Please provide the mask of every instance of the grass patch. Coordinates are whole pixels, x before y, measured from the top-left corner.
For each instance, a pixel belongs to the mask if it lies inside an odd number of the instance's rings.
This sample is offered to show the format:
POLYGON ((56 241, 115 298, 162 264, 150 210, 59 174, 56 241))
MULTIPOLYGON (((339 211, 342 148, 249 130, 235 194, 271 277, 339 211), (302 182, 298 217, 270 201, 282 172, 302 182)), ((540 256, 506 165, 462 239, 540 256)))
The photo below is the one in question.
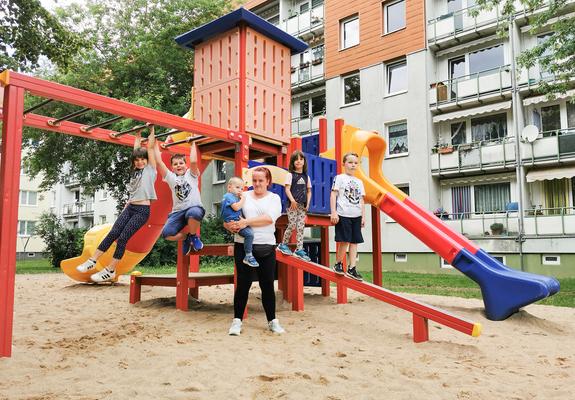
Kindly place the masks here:
MULTIPOLYGON (((401 272, 383 272, 383 287, 396 292, 449 296, 465 298, 481 298, 481 292, 478 286, 470 279, 462 275, 432 274, 401 272)), ((536 303, 540 304, 565 307, 575 307, 575 278, 559 278, 561 286, 560 292, 536 303)), ((61 273, 61 269, 52 267, 48 259, 36 259, 32 260, 19 260, 16 264, 16 273, 21 274, 54 273, 61 273)), ((201 272, 233 273, 233 264, 231 259, 227 261, 215 261, 207 262, 201 261, 201 272)), ((175 264, 166 266, 139 266, 134 268, 144 274, 176 274, 175 264)), ((373 282, 372 272, 361 271, 366 281, 373 282)))

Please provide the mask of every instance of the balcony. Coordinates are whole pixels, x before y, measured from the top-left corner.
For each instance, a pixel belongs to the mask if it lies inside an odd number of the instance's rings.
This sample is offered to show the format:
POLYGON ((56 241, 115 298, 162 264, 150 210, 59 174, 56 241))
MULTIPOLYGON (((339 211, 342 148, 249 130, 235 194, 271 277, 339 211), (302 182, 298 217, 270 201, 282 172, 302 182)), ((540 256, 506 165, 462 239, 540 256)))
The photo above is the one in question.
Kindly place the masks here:
POLYGON ((72 175, 72 176, 69 175, 65 177, 63 182, 66 188, 71 188, 76 187, 80 185, 80 181, 77 177, 72 175))
MULTIPOLYGON (((428 21, 427 28, 427 34, 429 47, 434 50, 448 47, 472 40, 495 33, 500 26, 507 23, 502 15, 503 3, 488 11, 482 10, 476 5, 437 17, 428 21)), ((518 1, 518 6, 521 6, 518 1)))
POLYGON ((490 101, 511 97, 511 71, 509 65, 504 65, 499 67, 475 73, 457 78, 432 83, 429 94, 430 102, 430 107, 443 111, 447 111, 460 108, 464 106, 474 106, 486 101, 490 101))
POLYGON ((325 111, 321 111, 310 115, 309 116, 292 118, 291 123, 292 134, 297 134, 301 136, 308 135, 319 131, 319 121, 321 117, 325 117, 325 111))
MULTIPOLYGON (((452 214, 442 213, 441 218, 448 226, 470 238, 488 238, 501 239, 514 237, 518 236, 519 216, 518 211, 507 211, 505 212, 489 212, 479 213, 469 212, 452 214), (496 227, 492 224, 501 224, 496 227)), ((575 207, 563 207, 561 208, 533 208, 524 210, 524 232, 527 237, 543 237, 548 236, 575 237, 575 207)))
POLYGON ((506 137, 493 141, 484 141, 462 144, 454 146, 448 145, 440 145, 432 149, 431 162, 432 175, 441 177, 448 176, 463 175, 469 173, 488 172, 495 172, 515 169, 516 163, 515 141, 513 137, 506 137))
POLYGON ((522 156, 523 164, 527 166, 532 165, 554 164, 567 161, 575 161, 575 128, 568 128, 559 130, 542 132, 534 142, 522 145, 522 156))
POLYGON ((64 218, 92 217, 94 213, 93 205, 93 201, 80 201, 82 202, 68 203, 63 206, 62 214, 64 218))
POLYGON ((322 3, 312 8, 311 9, 301 13, 297 13, 283 20, 279 25, 281 29, 294 36, 299 37, 305 40, 324 32, 324 4, 322 3))
POLYGON ((322 86, 325 84, 324 75, 324 65, 323 58, 317 58, 310 62, 301 63, 297 66, 291 66, 291 82, 292 94, 296 93, 315 87, 322 86))

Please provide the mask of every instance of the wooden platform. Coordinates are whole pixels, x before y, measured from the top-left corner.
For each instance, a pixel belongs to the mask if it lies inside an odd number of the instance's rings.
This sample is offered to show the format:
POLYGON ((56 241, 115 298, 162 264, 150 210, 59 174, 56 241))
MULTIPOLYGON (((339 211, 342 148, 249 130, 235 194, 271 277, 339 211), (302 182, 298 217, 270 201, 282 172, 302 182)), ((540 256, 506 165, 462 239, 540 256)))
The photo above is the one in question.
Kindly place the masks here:
POLYGON ((141 300, 141 286, 151 286, 174 287, 179 288, 178 292, 185 288, 187 293, 192 294, 191 289, 196 289, 202 286, 206 286, 226 284, 234 284, 234 274, 216 273, 207 273, 197 272, 188 274, 187 279, 178 279, 177 274, 167 275, 139 275, 135 274, 131 275, 130 288, 130 303, 135 304, 141 300))

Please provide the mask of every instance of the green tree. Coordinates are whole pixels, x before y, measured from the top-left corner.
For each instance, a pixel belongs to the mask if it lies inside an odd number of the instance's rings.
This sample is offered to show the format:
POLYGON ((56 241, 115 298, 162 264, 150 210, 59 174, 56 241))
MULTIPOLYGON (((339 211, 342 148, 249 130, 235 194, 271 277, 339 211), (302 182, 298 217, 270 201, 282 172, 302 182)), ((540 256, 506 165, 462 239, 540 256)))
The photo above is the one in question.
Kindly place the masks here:
POLYGON ((15 70, 28 71, 38 66, 39 58, 43 55, 63 69, 67 67, 73 54, 77 53, 82 43, 78 36, 64 26, 40 4, 40 0, 0 0, 0 55, 0 70, 8 68, 15 70))
MULTIPOLYGON (((222 0, 107 0, 101 1, 89 0, 81 5, 77 4, 55 10, 60 21, 65 26, 74 27, 88 45, 76 54, 66 72, 58 70, 55 74, 44 77, 61 83, 182 116, 189 108, 192 83, 193 53, 178 46, 174 41, 175 37, 216 18, 230 10, 230 2, 222 0)), ((35 130, 26 130, 27 145, 31 151, 25 162, 29 174, 43 173, 42 187, 49 187, 72 173, 80 179, 88 192, 106 186, 112 191, 112 195, 121 203, 125 197, 125 185, 130 168, 129 161, 130 149, 123 147, 74 137, 35 130)), ((42 115, 61 116, 79 108, 59 103, 53 103, 41 109, 42 115)), ((73 121, 84 123, 96 123, 113 116, 92 111, 73 121)), ((122 120, 109 129, 120 130, 136 125, 140 122, 122 120)))
POLYGON ((520 0, 521 10, 517 8, 517 3, 512 0, 477 0, 480 9, 492 9, 499 6, 502 10, 502 16, 509 18, 528 16, 531 34, 551 32, 544 41, 531 48, 523 50, 517 60, 519 68, 527 69, 539 64, 541 68, 554 76, 553 80, 540 80, 538 91, 551 97, 559 93, 564 93, 573 86, 575 75, 575 19, 571 13, 566 10, 567 0, 520 0))
POLYGON ((86 231, 82 229, 73 228, 69 228, 63 225, 56 215, 49 213, 43 213, 36 226, 35 234, 41 237, 46 244, 46 250, 48 251, 51 264, 56 268, 60 268, 60 262, 65 259, 75 257, 82 252, 83 237, 86 231))

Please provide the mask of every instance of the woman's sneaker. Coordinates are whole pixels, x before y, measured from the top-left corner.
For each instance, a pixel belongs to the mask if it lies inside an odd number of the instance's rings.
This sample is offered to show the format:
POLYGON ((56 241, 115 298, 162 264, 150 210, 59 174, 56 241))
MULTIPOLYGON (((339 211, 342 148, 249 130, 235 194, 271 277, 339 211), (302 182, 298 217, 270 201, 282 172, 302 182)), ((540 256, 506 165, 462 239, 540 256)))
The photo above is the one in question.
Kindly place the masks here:
POLYGON ((356 267, 350 268, 348 267, 346 274, 348 276, 354 279, 359 281, 363 281, 363 277, 362 276, 356 269, 356 267))
POLYGON ((95 261, 90 258, 75 268, 77 269, 76 270, 81 273, 85 273, 90 271, 94 269, 96 265, 96 261, 95 261))
POLYGON ((270 321, 268 322, 268 326, 269 330, 273 332, 278 334, 282 334, 285 333, 285 329, 281 326, 278 319, 277 318, 270 321))
POLYGON ((91 276, 91 280, 94 282, 99 283, 111 281, 115 279, 116 275, 115 270, 109 270, 107 266, 105 268, 98 272, 92 275, 91 276))
POLYGON ((278 250, 283 254, 289 256, 293 255, 292 251, 290 249, 286 244, 282 243, 278 246, 278 250))
POLYGON ((333 268, 333 271, 337 274, 343 275, 344 273, 343 266, 341 262, 339 262, 335 264, 333 268))
POLYGON ((235 336, 239 336, 241 333, 242 324, 242 320, 238 318, 234 318, 228 332, 229 335, 235 336))
POLYGON ((255 267, 253 268, 259 267, 259 264, 253 255, 248 255, 243 259, 243 263, 251 267, 255 267))
POLYGON ((294 252, 294 256, 308 262, 312 260, 310 258, 307 254, 304 249, 299 249, 294 252))

